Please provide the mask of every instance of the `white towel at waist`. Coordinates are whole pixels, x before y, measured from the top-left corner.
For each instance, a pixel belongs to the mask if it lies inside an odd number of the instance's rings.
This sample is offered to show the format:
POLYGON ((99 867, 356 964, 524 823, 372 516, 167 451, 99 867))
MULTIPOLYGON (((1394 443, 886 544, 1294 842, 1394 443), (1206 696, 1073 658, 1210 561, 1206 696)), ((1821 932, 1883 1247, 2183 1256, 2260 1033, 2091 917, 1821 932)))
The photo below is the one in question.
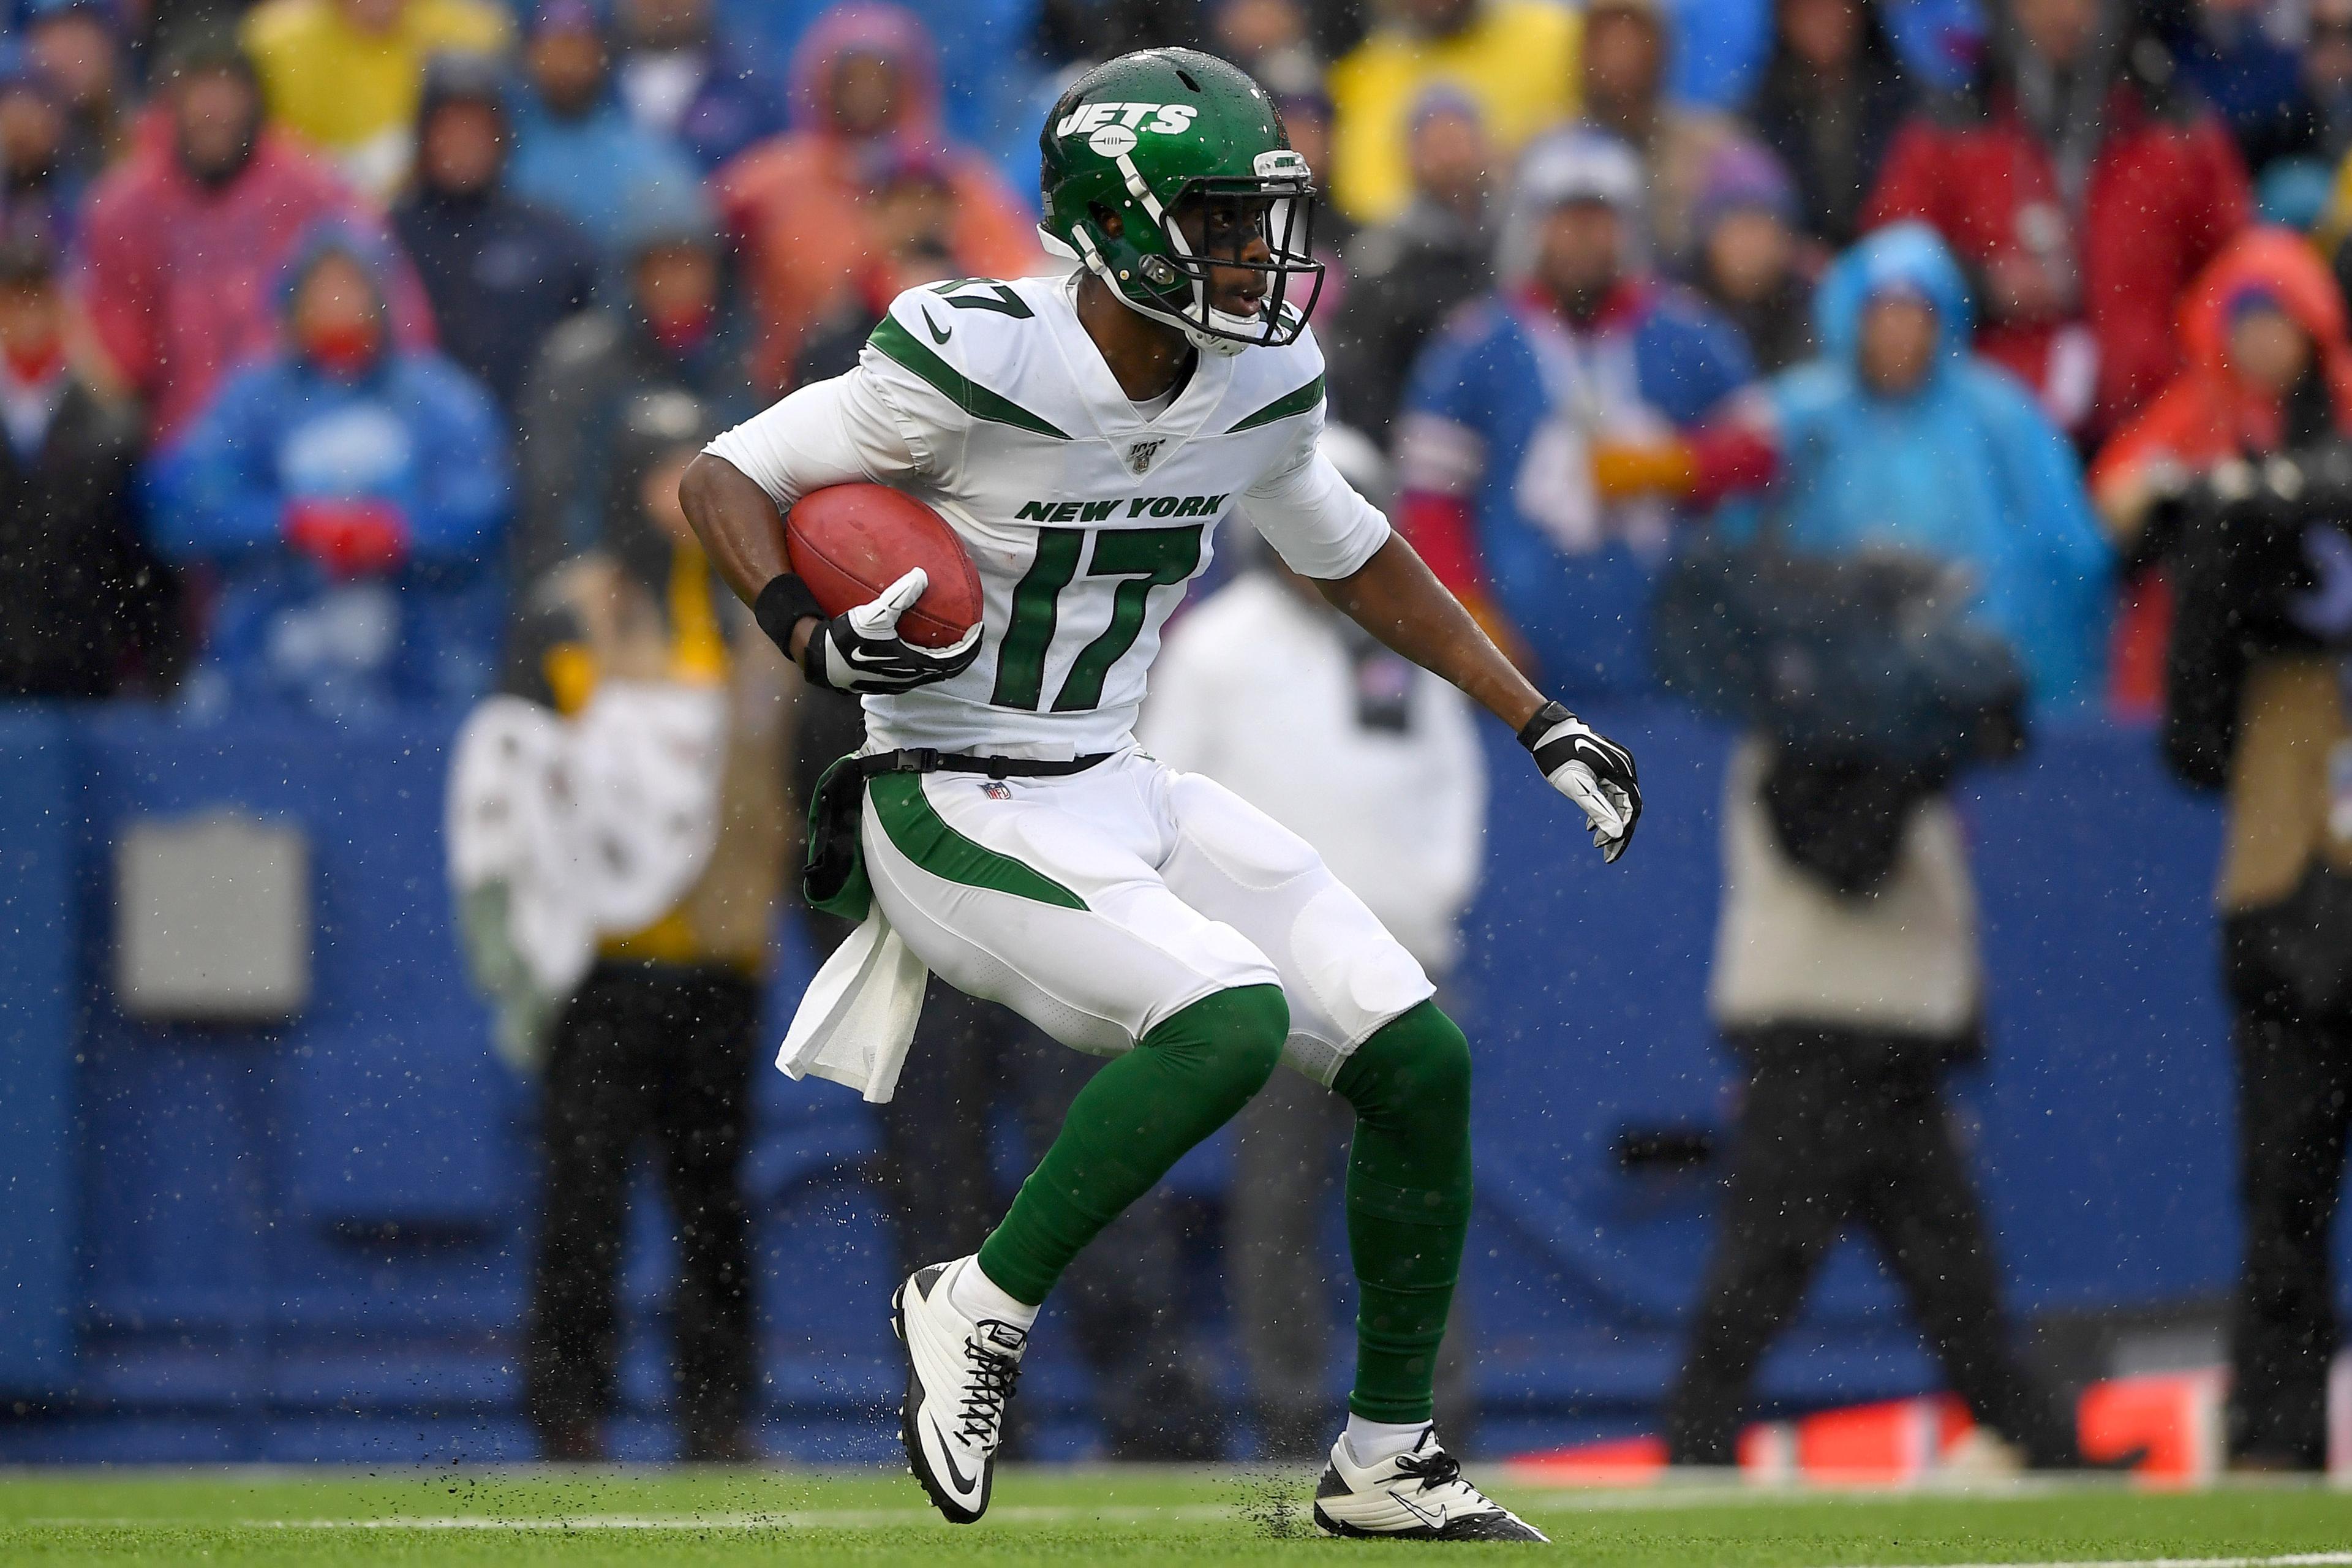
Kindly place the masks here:
POLYGON ((819 971, 805 992, 776 1059, 778 1068, 795 1079, 813 1075, 857 1089, 869 1103, 890 1100, 919 1022, 929 971, 887 922, 877 901, 864 921, 819 971))

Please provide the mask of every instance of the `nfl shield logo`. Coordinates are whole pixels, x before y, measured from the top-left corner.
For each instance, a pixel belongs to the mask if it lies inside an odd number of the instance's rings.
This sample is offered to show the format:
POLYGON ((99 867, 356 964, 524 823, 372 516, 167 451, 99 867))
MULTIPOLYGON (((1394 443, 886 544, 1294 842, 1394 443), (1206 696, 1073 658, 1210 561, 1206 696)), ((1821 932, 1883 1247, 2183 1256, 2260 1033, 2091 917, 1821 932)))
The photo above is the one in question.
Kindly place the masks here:
POLYGON ((1165 437, 1135 443, 1128 451, 1128 462, 1132 473, 1139 477, 1147 471, 1157 453, 1165 444, 1165 437))
POLYGON ((982 793, 992 800, 1007 801, 1012 798, 1012 792, 1004 783, 991 780, 983 783, 981 786, 982 793))

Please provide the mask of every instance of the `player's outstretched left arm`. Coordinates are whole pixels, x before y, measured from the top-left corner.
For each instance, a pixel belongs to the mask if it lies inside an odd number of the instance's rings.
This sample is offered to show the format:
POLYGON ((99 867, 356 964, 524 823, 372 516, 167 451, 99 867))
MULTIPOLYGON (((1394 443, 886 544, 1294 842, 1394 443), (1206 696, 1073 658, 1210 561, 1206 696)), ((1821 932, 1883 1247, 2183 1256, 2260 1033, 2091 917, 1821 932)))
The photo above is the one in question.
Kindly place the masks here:
POLYGON ((1591 730, 1559 702, 1548 700, 1516 668, 1401 535, 1392 533, 1367 562, 1351 575, 1317 584, 1328 600, 1386 646, 1447 680, 1514 728, 1549 781, 1584 811, 1596 845, 1613 864, 1630 844, 1642 805, 1632 753, 1591 730))

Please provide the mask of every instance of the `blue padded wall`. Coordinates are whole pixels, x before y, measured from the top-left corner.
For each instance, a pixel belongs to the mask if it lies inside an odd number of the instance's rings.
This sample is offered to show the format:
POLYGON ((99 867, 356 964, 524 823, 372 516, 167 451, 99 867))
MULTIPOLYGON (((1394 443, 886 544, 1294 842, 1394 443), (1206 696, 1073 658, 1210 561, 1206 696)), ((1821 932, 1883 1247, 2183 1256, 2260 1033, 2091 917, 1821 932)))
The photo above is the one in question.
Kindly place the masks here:
MULTIPOLYGON (((259 721, 190 730, 154 711, 131 709, 0 721, 1 1123, 17 1157, 0 1188, 0 1392, 37 1396, 20 1415, 0 1404, 0 1459, 525 1457, 515 1372, 533 1205, 532 1087, 495 1058, 453 940, 439 831, 450 718, 366 733, 259 721), (278 1028, 163 1028, 124 1017, 109 994, 108 856, 124 821, 228 805, 299 824, 312 842, 316 1000, 278 1028)), ((1616 1149, 1628 1132, 1722 1130, 1733 1087, 1703 1010, 1717 881, 1714 822, 1728 738, 1670 709, 1595 714, 1638 744, 1650 803, 1633 856, 1608 869, 1507 735, 1493 734, 1489 877, 1473 912, 1457 1005, 1477 1053, 1479 1197, 1466 1291, 1490 1443, 1639 1426, 1671 1371, 1712 1221, 1710 1169, 1623 1169, 1616 1149)), ((1991 994, 1991 1053, 1958 1093, 2020 1310, 2074 1312, 2210 1302, 2232 1272, 2228 1056, 2208 908, 2220 814, 2163 779, 2145 733, 2097 729, 2047 736, 2026 763, 1969 780, 1961 806, 1978 853, 1991 994)), ((762 1073, 746 1183, 759 1222, 764 1443, 806 1458, 887 1454, 897 1378, 883 1314, 893 1256, 868 1177, 877 1145, 869 1112, 845 1089, 762 1073)), ((1799 1405, 1926 1388, 1936 1373, 1872 1256, 1848 1247, 1764 1372, 1768 1398, 1799 1405)), ((625 1454, 664 1454, 666 1224, 650 1198, 638 1205, 625 1279, 625 1454)), ((1087 1443, 1087 1380, 1050 1312, 1029 1383, 1059 1453, 1087 1443)), ((1195 1282, 1204 1362, 1230 1377, 1219 1285, 1205 1261, 1195 1282)), ((777 1038, 810 961, 787 924, 766 1034, 777 1038)), ((1213 1144, 1181 1167, 1178 1184, 1212 1215, 1229 1167, 1213 1144)), ((1334 1251, 1314 1263, 1337 1326, 1348 1291, 1334 1251)))
POLYGON ((27 709, 0 711, 0 1395, 43 1395, 71 1381, 78 1304, 72 1259, 80 1225, 75 1164, 73 1026, 77 1005, 73 957, 80 901, 76 877, 77 825, 69 809, 76 773, 72 730, 63 715, 27 709))

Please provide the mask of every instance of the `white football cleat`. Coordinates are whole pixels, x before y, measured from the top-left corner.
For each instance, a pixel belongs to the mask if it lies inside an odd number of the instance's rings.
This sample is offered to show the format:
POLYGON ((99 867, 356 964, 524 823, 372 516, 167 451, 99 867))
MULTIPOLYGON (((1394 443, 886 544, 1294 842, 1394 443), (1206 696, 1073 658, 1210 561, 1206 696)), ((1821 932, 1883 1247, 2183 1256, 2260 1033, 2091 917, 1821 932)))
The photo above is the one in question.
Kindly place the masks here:
POLYGON ((977 1266, 971 1258, 919 1269, 892 1296, 894 1331, 906 1347, 909 1376, 901 1410, 903 1440, 912 1471, 934 1504, 951 1523, 971 1523, 982 1518, 989 1503, 994 1459, 1003 1437, 1005 1410, 1015 1386, 1027 1331, 1000 1320, 968 1320, 951 1305, 948 1286, 957 1269, 977 1266))
POLYGON ((1344 1436, 1335 1444, 1312 1510, 1315 1524, 1327 1534, 1339 1537, 1379 1537, 1408 1540, 1548 1542, 1547 1537, 1486 1496, 1462 1478, 1459 1463, 1437 1443, 1432 1427, 1412 1449, 1368 1466, 1357 1464, 1344 1436))

